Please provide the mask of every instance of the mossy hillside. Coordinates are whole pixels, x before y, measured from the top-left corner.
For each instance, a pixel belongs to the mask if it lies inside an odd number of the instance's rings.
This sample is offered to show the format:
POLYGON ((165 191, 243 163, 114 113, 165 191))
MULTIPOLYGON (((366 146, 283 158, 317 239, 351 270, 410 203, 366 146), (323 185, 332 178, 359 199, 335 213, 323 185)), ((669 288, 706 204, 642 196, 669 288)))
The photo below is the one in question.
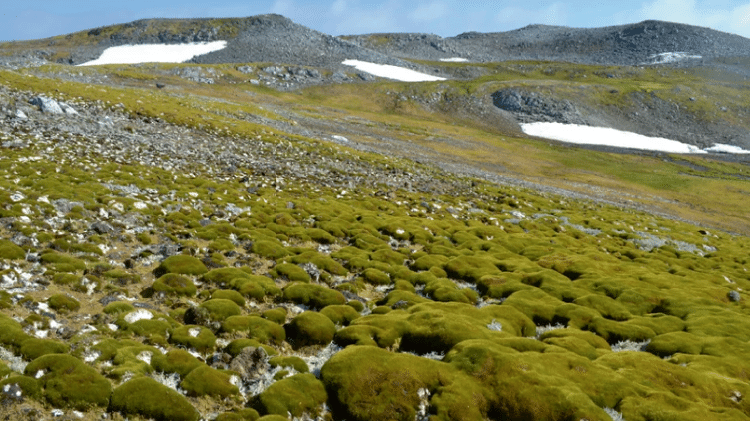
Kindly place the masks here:
MULTIPOLYGON (((731 418, 735 412, 749 413, 731 397, 750 369, 743 357, 749 329, 745 319, 748 278, 745 271, 747 240, 743 237, 588 202, 573 202, 554 196, 478 184, 468 193, 440 196, 389 189, 387 197, 365 186, 339 200, 339 191, 307 185, 300 189, 291 188, 239 203, 269 217, 245 215, 225 222, 211 234, 225 239, 231 232, 249 242, 265 236, 288 253, 281 261, 301 265, 313 259, 351 268, 338 277, 311 284, 331 292, 336 288, 361 295, 351 304, 367 298, 369 308, 380 305, 371 315, 352 319, 333 336, 338 346, 365 343, 378 346, 400 359, 401 351, 444 352, 448 361, 460 352, 469 360, 461 371, 473 373, 460 388, 480 391, 488 409, 481 417, 538 418, 553 411, 569 415, 571 407, 589 411, 579 417, 606 419, 596 408, 613 407, 629 419, 655 419, 660 408, 673 415, 679 406, 683 418, 706 419, 731 418), (636 353, 624 385, 615 382, 619 390, 638 392, 623 397, 601 385, 583 376, 582 370, 611 379, 611 346, 620 340, 636 341, 650 337, 654 346, 636 353), (310 215, 347 224, 337 234, 329 255, 282 228, 312 226, 310 215), (387 293, 355 280, 369 267, 392 276, 394 290, 387 293), (640 231, 695 245, 698 253, 673 244, 651 250, 639 248, 640 231), (456 291, 470 290, 478 289, 476 301, 440 303, 440 288, 456 291), (449 274, 446 263, 464 257, 476 263, 477 272, 458 267, 449 274), (285 212, 286 226, 276 217, 290 200, 305 212, 285 212), (597 236, 561 223, 564 215, 571 224, 603 230, 597 236), (537 328, 560 323, 568 328, 552 330, 533 340, 537 328), (388 233, 408 232, 410 236, 391 247, 388 233), (422 201, 453 208, 456 214, 428 209, 422 201), (527 217, 516 224, 511 221, 510 209, 522 211, 527 217), (691 376, 669 371, 670 366, 682 364, 691 376), (436 257, 419 268, 411 261, 432 255, 436 257), (519 392, 497 395, 495 384, 504 384, 499 389, 519 392), (659 377, 675 377, 686 383, 659 381, 659 377), (492 360, 480 353, 481 348, 492 350, 492 360), (729 299, 731 290, 739 294, 739 302, 729 299), (694 335, 669 337, 678 331, 694 335), (540 408, 538 417, 528 408, 540 408), (687 344, 700 343, 700 351, 687 344), (709 399, 712 392, 723 399, 709 399), (518 369, 508 376, 507 367, 518 369)), ((189 300, 175 295, 150 299, 139 294, 152 278, 147 267, 123 271, 141 274, 141 280, 127 285, 109 285, 110 291, 153 305, 154 325, 142 320, 110 333, 106 325, 131 310, 104 312, 97 302, 100 292, 85 301, 75 294, 85 309, 94 308, 98 332, 73 337, 74 355, 82 355, 90 337, 103 340, 90 348, 103 352, 93 365, 100 374, 109 374, 105 361, 122 370, 148 372, 135 351, 158 335, 150 328, 185 325, 181 310, 214 298, 217 289, 230 288, 251 300, 239 290, 251 279, 280 288, 269 275, 275 262, 236 246, 236 257, 222 256, 227 267, 205 278, 189 300), (175 321, 161 318, 160 314, 174 314, 175 321), (132 331, 135 326, 143 327, 144 335, 132 331)), ((200 230, 198 222, 223 204, 199 186, 216 186, 205 173, 189 178, 156 169, 122 164, 110 167, 91 158, 85 165, 102 169, 85 171, 75 162, 57 174, 54 163, 37 160, 32 168, 41 172, 27 187, 50 195, 49 187, 35 185, 49 173, 63 181, 77 179, 86 192, 84 212, 72 212, 71 218, 82 218, 93 204, 106 208, 111 192, 102 192, 86 177, 120 178, 139 187, 176 192, 171 204, 190 205, 185 225, 153 217, 154 239, 177 242, 199 258, 209 257, 207 230, 200 230), (204 207, 200 212, 188 192, 198 190, 204 207)), ((32 337, 17 321, 1 317, 0 339, 6 348, 18 351, 32 337)), ((204 352, 223 351, 235 356, 243 346, 261 346, 241 330, 213 332, 214 336, 235 345, 208 347, 204 352)), ((49 294, 67 293, 68 284, 51 284, 49 293, 33 294, 2 312, 26 319, 32 308, 49 294)), ((77 259, 84 265, 68 267, 74 276, 97 274, 100 257, 59 249, 55 255, 77 259)), ((281 294, 267 294, 261 285, 261 298, 253 302, 259 314, 291 303, 281 294)), ((35 151, 4 150, 3 171, 27 170, 20 158, 35 151)), ((436 414, 458 407, 431 389, 430 402, 436 414)), ((272 351, 288 355, 288 340, 264 345, 272 351)), ((170 352, 191 344, 171 340, 159 344, 170 352)), ((228 176, 222 183, 240 192, 245 186, 228 176)), ((76 320, 79 311, 55 315, 63 323, 76 320)), ((453 369, 445 375, 446 384, 462 379, 453 369)), ((34 216, 30 225, 45 232, 41 216, 34 216)), ((407 366, 417 366, 427 358, 411 356, 407 366)), ((287 321, 279 314, 264 321, 276 324, 287 321)), ((55 197, 74 197, 60 185, 55 197)), ((472 398, 457 394, 453 402, 475 402, 472 398)), ((330 319, 327 307, 311 307, 330 319)), ((125 243, 125 250, 136 250, 140 243, 125 243)), ((4 189, 17 188, 0 177, 4 189)), ((158 356, 153 354, 151 368, 156 371, 158 356)), ((42 248, 54 241, 54 236, 43 241, 42 248)), ((415 393, 406 406, 419 401, 415 393)), ((49 271, 54 263, 42 262, 49 271)))

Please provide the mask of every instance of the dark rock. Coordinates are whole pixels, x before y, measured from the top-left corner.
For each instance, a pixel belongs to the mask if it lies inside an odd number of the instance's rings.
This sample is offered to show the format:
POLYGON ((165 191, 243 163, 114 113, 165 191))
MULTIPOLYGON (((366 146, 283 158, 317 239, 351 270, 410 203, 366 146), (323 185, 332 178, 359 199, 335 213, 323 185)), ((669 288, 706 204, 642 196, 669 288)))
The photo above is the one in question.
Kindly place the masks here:
POLYGON ((10 384, 5 384, 0 392, 2 395, 2 399, 1 401, 3 405, 10 405, 14 403, 18 403, 22 402, 24 398, 22 388, 16 383, 8 383, 10 384))
POLYGON ((97 221, 91 225, 91 229, 95 231, 100 234, 109 234, 115 232, 115 231, 114 227, 110 224, 104 221, 97 221))
POLYGON ((248 382, 266 373, 271 368, 268 362, 269 358, 265 350, 261 347, 256 348, 252 347, 246 347, 230 362, 229 369, 238 373, 244 382, 248 382))
POLYGON ((740 294, 736 291, 732 290, 727 295, 730 300, 734 302, 738 302, 742 299, 741 298, 740 294))

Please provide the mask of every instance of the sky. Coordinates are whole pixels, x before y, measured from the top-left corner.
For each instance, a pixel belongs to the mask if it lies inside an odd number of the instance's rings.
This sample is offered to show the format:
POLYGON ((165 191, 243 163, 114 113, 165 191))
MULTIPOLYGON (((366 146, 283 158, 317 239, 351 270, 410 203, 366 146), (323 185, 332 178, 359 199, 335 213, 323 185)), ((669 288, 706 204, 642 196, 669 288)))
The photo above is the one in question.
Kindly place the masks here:
POLYGON ((384 32, 418 32, 435 34, 447 37, 470 31, 493 32, 512 30, 531 24, 544 24, 577 27, 597 27, 633 23, 648 19, 655 19, 704 26, 750 38, 750 0, 660 0, 622 1, 584 0, 568 2, 529 0, 523 2, 475 0, 384 0, 380 1, 358 0, 225 0, 221 1, 191 0, 132 0, 128 1, 76 0, 7 0, 0 10, 0 40, 6 41, 45 38, 117 23, 124 23, 143 18, 242 17, 268 13, 281 14, 300 24, 331 35, 342 35, 384 32))

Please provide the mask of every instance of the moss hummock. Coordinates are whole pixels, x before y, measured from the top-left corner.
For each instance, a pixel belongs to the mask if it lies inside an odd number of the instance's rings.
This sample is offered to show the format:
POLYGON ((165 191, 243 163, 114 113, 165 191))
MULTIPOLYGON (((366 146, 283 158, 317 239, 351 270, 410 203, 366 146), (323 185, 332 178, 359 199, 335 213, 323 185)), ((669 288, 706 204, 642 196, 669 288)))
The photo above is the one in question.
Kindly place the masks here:
POLYGON ((306 311, 295 317, 285 328, 287 336, 287 341, 291 343, 295 348, 311 345, 326 345, 332 341, 337 329, 334 324, 329 318, 322 314, 310 311, 306 311))
POLYGON ((172 273, 186 275, 201 275, 206 273, 209 271, 200 259, 186 255, 175 255, 167 257, 154 271, 155 276, 161 276, 168 273, 172 273))
POLYGON ((153 419, 157 421, 196 421, 200 418, 200 414, 183 395, 147 377, 137 377, 116 388, 113 392, 109 409, 115 412, 119 412, 125 415, 134 415, 153 419))
POLYGON ((56 407, 73 408, 80 410, 86 410, 96 406, 104 407, 108 405, 112 389, 110 382, 97 371, 71 355, 63 354, 49 354, 37 358, 26 366, 24 374, 37 378, 39 372, 43 374, 37 379, 43 390, 44 397, 49 404, 56 407))
POLYGON ((299 418, 303 413, 314 414, 322 404, 327 401, 327 394, 324 385, 310 373, 296 375, 277 381, 256 398, 254 406, 261 414, 273 414, 285 416, 291 415, 299 418))

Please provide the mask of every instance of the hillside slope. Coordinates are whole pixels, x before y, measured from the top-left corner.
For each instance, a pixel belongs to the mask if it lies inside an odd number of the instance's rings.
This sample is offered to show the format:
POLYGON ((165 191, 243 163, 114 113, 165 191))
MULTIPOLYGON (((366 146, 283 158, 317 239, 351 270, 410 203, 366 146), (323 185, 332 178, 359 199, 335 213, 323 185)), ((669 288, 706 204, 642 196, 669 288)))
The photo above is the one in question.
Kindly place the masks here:
MULTIPOLYGON (((748 128, 749 84, 735 73, 697 68, 611 66, 530 61, 495 63, 416 63, 453 77, 441 82, 404 83, 358 76, 356 71, 285 63, 142 64, 77 67, 18 56, 18 46, 1 46, 9 61, 0 70, 0 417, 9 419, 156 420, 512 420, 546 421, 749 420, 750 306, 749 156, 668 154, 578 147, 523 135, 517 122, 533 118, 583 118, 646 130, 675 131, 706 127, 693 142, 708 142, 718 134, 740 144, 748 128), (517 92, 523 106, 502 109, 507 92, 517 92)), ((195 25, 169 32, 159 20, 84 36, 106 38, 195 36, 195 25)), ((267 38, 279 34, 279 46, 295 44, 302 29, 277 16, 244 21, 267 38)), ((310 31, 311 45, 352 46, 310 31)))

